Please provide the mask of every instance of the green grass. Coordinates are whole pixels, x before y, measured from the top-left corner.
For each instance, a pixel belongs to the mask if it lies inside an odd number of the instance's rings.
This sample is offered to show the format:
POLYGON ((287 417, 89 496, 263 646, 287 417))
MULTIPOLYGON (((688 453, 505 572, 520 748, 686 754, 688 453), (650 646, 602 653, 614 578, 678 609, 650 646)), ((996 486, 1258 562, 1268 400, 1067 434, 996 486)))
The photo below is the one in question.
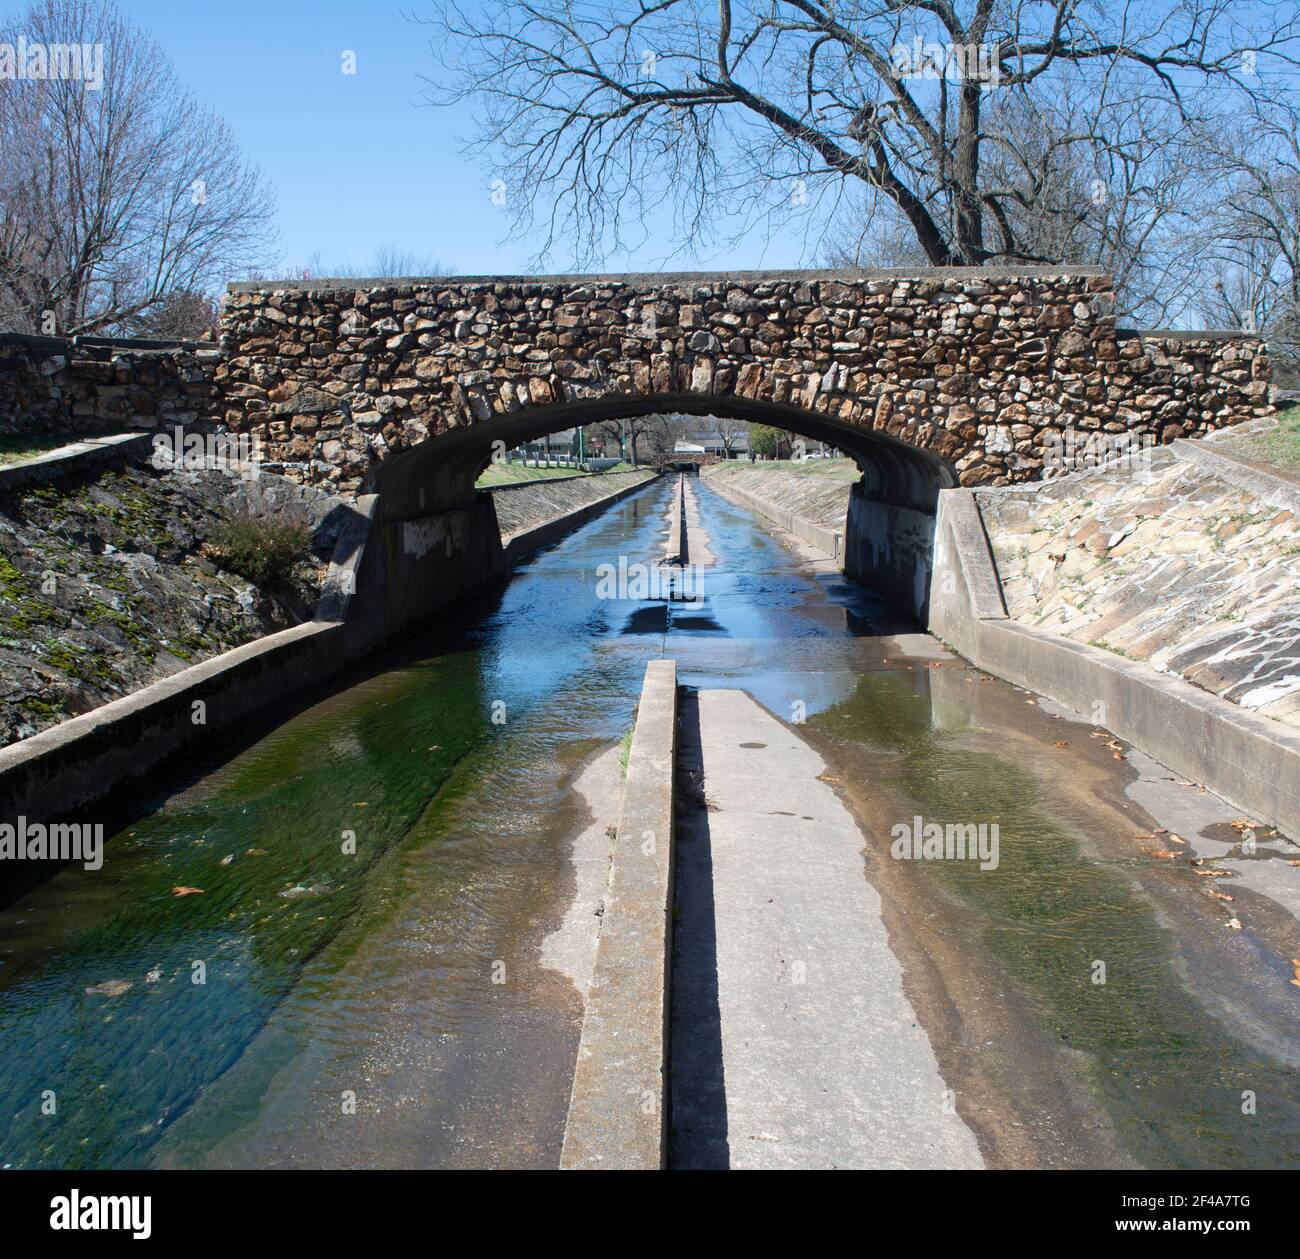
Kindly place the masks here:
POLYGON ((1300 404, 1292 404, 1279 412, 1279 424, 1276 428, 1259 436, 1256 440, 1255 449, 1265 458, 1287 469, 1300 471, 1300 404))
MULTIPOLYGON (((481 473, 476 482, 478 489, 538 480, 591 475, 576 467, 549 467, 525 466, 521 463, 500 464, 493 462, 481 473)), ((606 472, 625 472, 633 470, 629 463, 620 463, 606 470, 606 472)))
POLYGON ((763 471, 780 471, 799 476, 811 476, 835 480, 856 481, 861 473, 852 459, 841 458, 803 460, 768 460, 751 463, 747 458, 724 461, 720 467, 724 469, 736 468, 763 471))
POLYGON ((79 436, 71 434, 15 434, 0 436, 0 465, 13 464, 66 446, 81 440, 79 436))

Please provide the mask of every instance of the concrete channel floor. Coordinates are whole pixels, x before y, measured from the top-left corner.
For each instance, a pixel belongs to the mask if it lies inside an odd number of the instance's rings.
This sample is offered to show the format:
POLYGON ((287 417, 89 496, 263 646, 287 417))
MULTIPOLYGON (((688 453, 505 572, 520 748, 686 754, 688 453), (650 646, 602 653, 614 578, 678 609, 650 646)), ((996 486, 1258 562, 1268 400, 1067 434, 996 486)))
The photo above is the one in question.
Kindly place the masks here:
POLYGON ((680 768, 686 802, 679 813, 674 944, 670 1166, 753 1168, 981 1168, 975 1136, 957 1113, 926 1035, 903 992, 901 966, 889 948, 878 895, 864 875, 860 827, 823 777, 827 767, 817 752, 741 690, 688 692, 682 708, 680 768))

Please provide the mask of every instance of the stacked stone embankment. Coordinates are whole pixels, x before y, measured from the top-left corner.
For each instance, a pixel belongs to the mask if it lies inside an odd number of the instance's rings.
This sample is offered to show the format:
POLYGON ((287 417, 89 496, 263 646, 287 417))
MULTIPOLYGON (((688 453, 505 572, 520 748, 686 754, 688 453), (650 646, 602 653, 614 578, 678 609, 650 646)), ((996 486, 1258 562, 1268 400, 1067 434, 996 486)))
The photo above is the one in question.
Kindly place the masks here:
POLYGON ((1149 453, 1134 468, 1092 469, 1031 489, 977 491, 977 501, 993 550, 1008 614, 1017 622, 1143 662, 1250 710, 1300 727, 1300 483, 1289 488, 1260 472, 1240 472, 1206 446, 1179 445, 1149 453))
POLYGON ((951 270, 904 274, 886 272, 281 282, 231 286, 224 311, 220 381, 229 427, 262 435, 270 457, 294 477, 357 489, 378 459, 445 431, 538 407, 596 399, 685 399, 697 410, 748 401, 776 404, 899 439, 951 462, 966 485, 1038 479, 1061 430, 1139 434, 1157 442, 1198 434, 1270 412, 1270 363, 1257 337, 1213 334, 1133 334, 1116 329, 1113 280, 1096 270, 951 270))
POLYGON ((93 710, 216 655, 311 618, 344 509, 336 498, 272 475, 248 482, 215 469, 159 471, 147 465, 72 472, 43 483, 0 489, 0 746, 93 710), (223 567, 207 545, 232 512, 243 509, 251 515, 297 518, 311 531, 311 549, 282 582, 265 589, 223 567))

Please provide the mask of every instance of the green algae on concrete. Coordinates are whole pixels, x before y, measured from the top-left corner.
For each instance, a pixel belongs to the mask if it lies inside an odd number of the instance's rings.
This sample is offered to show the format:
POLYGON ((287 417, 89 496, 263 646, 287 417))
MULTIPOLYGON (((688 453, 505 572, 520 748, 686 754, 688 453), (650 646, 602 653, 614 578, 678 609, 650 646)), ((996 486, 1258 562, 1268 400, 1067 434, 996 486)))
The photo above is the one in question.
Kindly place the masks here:
POLYGON ((1001 856, 996 870, 983 872, 975 861, 911 861, 916 879, 935 881, 977 915, 980 943, 1030 1001, 1045 1029, 1086 1062, 1087 1085, 1106 1110, 1121 1144, 1144 1166, 1185 1168, 1249 1168, 1300 1165, 1300 1075, 1293 1064, 1273 1059, 1230 1031, 1188 988, 1177 965, 1186 943, 1160 923, 1155 908, 1129 877, 1123 863, 1100 856, 1094 843, 1097 818, 1048 796, 1039 778, 1010 755, 1000 755, 985 738, 977 751, 969 731, 935 729, 928 695, 911 675, 884 672, 862 675, 854 698, 810 719, 810 727, 834 743, 874 747, 895 755, 882 757, 876 769, 927 822, 998 824, 1001 856), (1105 984, 1093 982, 1097 960, 1105 961, 1105 984))

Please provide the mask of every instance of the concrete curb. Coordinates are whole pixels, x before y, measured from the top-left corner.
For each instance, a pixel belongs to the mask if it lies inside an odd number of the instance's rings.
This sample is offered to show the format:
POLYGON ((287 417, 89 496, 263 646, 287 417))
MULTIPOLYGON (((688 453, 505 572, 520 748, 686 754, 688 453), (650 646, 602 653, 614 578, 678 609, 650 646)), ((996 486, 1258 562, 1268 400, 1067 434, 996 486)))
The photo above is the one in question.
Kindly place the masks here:
POLYGON ((145 432, 79 439, 65 447, 12 464, 0 466, 0 491, 16 489, 30 484, 45 482, 67 475, 117 463, 145 462, 152 451, 153 434, 145 432))
POLYGON ((844 533, 829 528, 792 512, 737 486, 729 485, 719 476, 710 476, 708 480, 711 487, 723 495, 753 510, 786 531, 814 547, 842 567, 844 560, 844 533))
POLYGON ((673 885, 673 812, 677 701, 675 660, 657 659, 648 663, 633 736, 595 967, 582 1029, 561 1158, 561 1169, 657 1170, 663 1166, 666 1146, 668 1086, 667 1069, 673 885))
POLYGON ((1300 835, 1300 735, 1178 678, 1159 673, 1150 666, 1009 620, 1003 605, 995 568, 974 495, 967 489, 947 489, 940 494, 928 628, 978 667, 1084 714, 1098 714, 1096 722, 1185 778, 1206 787, 1245 813, 1294 836, 1300 835))
POLYGON ((232 728, 256 711, 340 671, 344 664, 343 626, 336 623, 307 622, 239 647, 178 672, 132 694, 0 749, 0 818, 7 820, 22 816, 33 822, 68 815, 142 779, 168 759, 205 746, 214 734, 232 728))
POLYGON ((675 502, 670 518, 669 531, 661 563, 666 565, 683 564, 687 561, 684 551, 684 540, 686 535, 685 514, 685 498, 684 475, 678 474, 675 502))

